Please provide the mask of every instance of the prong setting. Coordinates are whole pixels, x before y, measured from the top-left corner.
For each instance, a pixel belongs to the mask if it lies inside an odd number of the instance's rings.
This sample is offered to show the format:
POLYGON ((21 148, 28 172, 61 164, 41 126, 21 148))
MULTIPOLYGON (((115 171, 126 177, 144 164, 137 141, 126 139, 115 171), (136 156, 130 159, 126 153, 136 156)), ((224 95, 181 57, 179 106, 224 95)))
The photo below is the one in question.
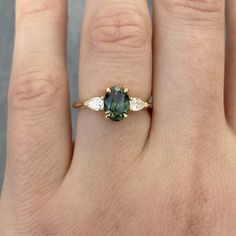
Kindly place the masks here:
POLYGON ((126 115, 124 117, 124 113, 127 115, 130 109, 130 99, 128 93, 128 89, 123 88, 125 87, 114 86, 110 88, 107 88, 106 90, 106 94, 104 98, 104 111, 107 112, 107 111, 111 113, 106 114, 106 117, 110 118, 113 121, 120 121, 124 119, 126 115))
POLYGON ((128 116, 128 114, 124 113, 123 114, 124 118, 127 118, 128 116))
POLYGON ((124 93, 126 93, 126 95, 129 91, 129 89, 128 88, 124 88, 124 93))
POLYGON ((107 119, 111 117, 111 113, 112 112, 108 111, 106 112, 105 113, 105 118, 107 119))
POLYGON ((107 94, 111 94, 111 89, 110 88, 106 88, 106 92, 107 94))

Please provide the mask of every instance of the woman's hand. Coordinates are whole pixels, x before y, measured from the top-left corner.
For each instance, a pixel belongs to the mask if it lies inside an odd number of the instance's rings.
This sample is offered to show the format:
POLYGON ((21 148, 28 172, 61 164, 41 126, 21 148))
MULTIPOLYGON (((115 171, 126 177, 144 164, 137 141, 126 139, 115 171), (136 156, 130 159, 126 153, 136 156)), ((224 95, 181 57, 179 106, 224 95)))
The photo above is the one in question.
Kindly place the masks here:
POLYGON ((66 44, 67 0, 16 0, 16 35, 12 76, 9 89, 8 154, 4 185, 1 198, 1 236, 48 236, 54 235, 63 236, 103 236, 107 235, 148 236, 190 235, 219 236, 236 234, 236 53, 236 0, 226 0, 227 29, 227 52, 225 65, 225 4, 223 0, 155 0, 153 8, 154 18, 152 23, 146 0, 87 0, 82 32, 79 78, 79 95, 82 100, 102 94, 105 88, 114 85, 129 87, 131 93, 146 100, 153 93, 153 111, 151 115, 146 111, 131 113, 127 120, 117 123, 105 120, 103 114, 84 109, 79 113, 75 149, 71 137, 70 110, 66 63, 66 44))

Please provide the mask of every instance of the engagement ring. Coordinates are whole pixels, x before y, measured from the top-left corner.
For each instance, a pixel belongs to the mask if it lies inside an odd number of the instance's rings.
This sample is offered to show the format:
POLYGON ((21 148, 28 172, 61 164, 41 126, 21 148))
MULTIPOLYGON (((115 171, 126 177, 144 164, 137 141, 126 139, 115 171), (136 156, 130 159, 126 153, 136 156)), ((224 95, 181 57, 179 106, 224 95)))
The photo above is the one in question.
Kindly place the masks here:
POLYGON ((152 108, 152 104, 142 100, 142 99, 135 97, 130 97, 128 93, 130 91, 126 88, 121 87, 117 86, 112 86, 114 87, 108 88, 106 90, 105 96, 99 97, 95 97, 85 101, 81 102, 77 102, 72 105, 76 109, 83 108, 81 107, 86 107, 92 110, 97 111, 104 111, 105 113, 105 117, 110 119, 113 121, 120 121, 128 117, 128 113, 129 111, 133 111, 135 112, 140 111, 144 109, 150 109, 152 108))

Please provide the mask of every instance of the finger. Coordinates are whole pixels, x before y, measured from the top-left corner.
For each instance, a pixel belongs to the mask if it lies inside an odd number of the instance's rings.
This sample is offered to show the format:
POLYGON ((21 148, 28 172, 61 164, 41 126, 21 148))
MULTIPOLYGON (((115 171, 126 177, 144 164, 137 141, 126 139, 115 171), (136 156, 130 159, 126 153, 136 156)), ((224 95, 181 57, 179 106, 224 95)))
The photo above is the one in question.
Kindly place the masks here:
POLYGON ((197 0, 193 1, 189 0, 184 1, 180 0, 154 0, 154 13, 155 37, 154 42, 155 46, 154 73, 154 133, 163 131, 169 136, 173 137, 173 132, 188 142, 189 136, 187 135, 192 133, 192 129, 198 129, 197 133, 202 132, 206 132, 205 126, 215 129, 216 125, 224 123, 223 89, 224 71, 224 0, 207 1, 197 0))
MULTIPOLYGON (((8 155, 5 185, 15 193, 11 194, 20 201, 22 195, 27 196, 27 192, 31 194, 30 196, 42 198, 42 194, 49 194, 52 189, 60 183, 67 170, 70 160, 72 140, 71 139, 69 107, 68 84, 66 78, 66 58, 65 54, 66 34, 66 24, 67 0, 50 0, 52 1, 39 0, 36 2, 32 0, 18 0, 16 3, 16 32, 14 58, 12 73, 12 77, 9 90, 9 109, 8 132, 8 155), (40 185, 40 193, 38 190, 40 185)), ((33 201, 36 199, 28 197, 33 201)))
MULTIPOLYGON (((99 0, 95 2, 92 0, 87 0, 82 36, 81 51, 81 58, 79 78, 79 93, 81 100, 104 95, 106 88, 114 85, 118 85, 129 88, 130 95, 139 97, 145 100, 150 96, 151 92, 151 27, 150 17, 146 0, 130 1, 123 3, 117 0, 99 0)), ((150 122, 150 118, 147 111, 143 111, 135 113, 129 113, 129 117, 125 120, 115 123, 104 118, 104 113, 84 109, 80 111, 78 121, 77 146, 76 150, 79 150, 79 156, 83 156, 86 161, 88 156, 94 155, 94 149, 90 149, 92 144, 96 144, 99 150, 96 154, 104 159, 108 158, 112 153, 115 158, 115 151, 122 144, 122 153, 132 149, 134 145, 138 153, 143 147, 148 134, 150 122)), ((80 166, 82 170, 82 160, 80 159, 80 166)), ((92 162, 95 163, 95 158, 92 162)))
POLYGON ((226 68, 225 95, 226 115, 229 123, 233 130, 236 132, 236 65, 236 31, 236 2, 234 1, 227 0, 226 3, 227 35, 227 41, 226 46, 227 44, 226 61, 226 68))

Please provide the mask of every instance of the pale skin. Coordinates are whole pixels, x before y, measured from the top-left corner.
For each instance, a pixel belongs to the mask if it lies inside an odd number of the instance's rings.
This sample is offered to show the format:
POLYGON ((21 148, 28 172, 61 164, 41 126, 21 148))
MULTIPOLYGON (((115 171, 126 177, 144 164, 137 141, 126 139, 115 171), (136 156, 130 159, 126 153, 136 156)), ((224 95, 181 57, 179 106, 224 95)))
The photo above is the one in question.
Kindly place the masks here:
POLYGON ((0 204, 0 236, 37 236, 66 235, 93 236, 115 235, 130 236, 219 236, 236 236, 236 16, 236 0, 154 0, 153 13, 153 21, 149 13, 146 0, 87 0, 81 39, 81 56, 79 74, 79 99, 85 99, 103 95, 106 88, 115 85, 120 85, 129 88, 130 94, 145 100, 153 94, 153 110, 151 115, 146 110, 130 114, 124 121, 117 123, 104 119, 104 112, 96 112, 84 109, 79 113, 75 146, 71 137, 70 108, 66 64, 66 42, 67 0, 16 0, 16 35, 11 79, 9 90, 7 153, 7 163, 0 204), (227 34, 225 39, 225 18, 227 34))

